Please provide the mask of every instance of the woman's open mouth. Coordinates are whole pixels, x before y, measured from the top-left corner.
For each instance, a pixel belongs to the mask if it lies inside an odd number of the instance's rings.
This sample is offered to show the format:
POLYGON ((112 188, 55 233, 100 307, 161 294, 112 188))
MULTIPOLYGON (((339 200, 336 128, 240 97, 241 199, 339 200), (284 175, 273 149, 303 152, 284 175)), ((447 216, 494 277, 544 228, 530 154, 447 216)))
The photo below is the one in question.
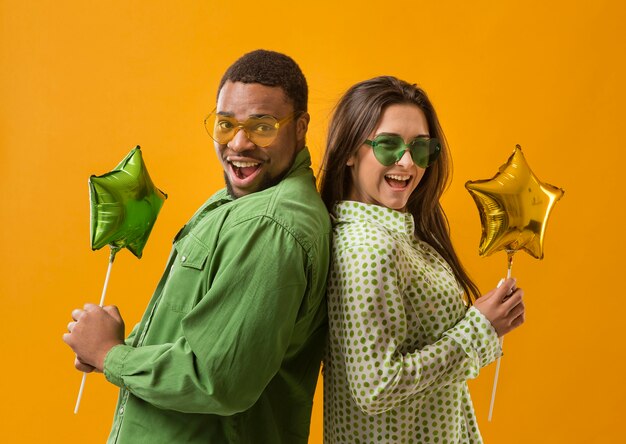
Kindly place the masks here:
POLYGON ((412 176, 408 175, 386 174, 384 177, 387 183, 391 188, 400 190, 405 189, 408 185, 412 176))

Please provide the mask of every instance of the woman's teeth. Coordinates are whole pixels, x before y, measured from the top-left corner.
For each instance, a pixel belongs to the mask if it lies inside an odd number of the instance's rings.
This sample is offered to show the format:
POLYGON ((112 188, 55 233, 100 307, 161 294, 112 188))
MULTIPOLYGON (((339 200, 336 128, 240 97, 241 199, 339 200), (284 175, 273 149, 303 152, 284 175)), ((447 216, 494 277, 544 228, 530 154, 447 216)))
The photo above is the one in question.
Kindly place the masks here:
POLYGON ((405 175, 389 174, 385 175, 385 179, 389 186, 393 188, 403 189, 407 186, 409 181, 411 177, 410 175, 405 175))
POLYGON ((386 177, 390 179, 400 181, 404 181, 409 180, 411 176, 409 175, 394 175, 390 174, 385 176, 386 177))

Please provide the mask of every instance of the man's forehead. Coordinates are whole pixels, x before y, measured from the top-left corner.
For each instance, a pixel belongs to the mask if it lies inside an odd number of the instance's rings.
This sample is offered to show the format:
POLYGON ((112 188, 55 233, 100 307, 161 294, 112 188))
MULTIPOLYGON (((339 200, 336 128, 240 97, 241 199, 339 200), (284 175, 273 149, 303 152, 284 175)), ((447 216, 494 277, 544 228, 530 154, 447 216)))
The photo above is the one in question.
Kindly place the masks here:
POLYGON ((247 83, 226 81, 219 93, 217 103, 217 112, 257 114, 272 113, 283 111, 288 111, 293 107, 292 102, 287 96, 284 90, 279 86, 268 86, 257 83, 247 83))

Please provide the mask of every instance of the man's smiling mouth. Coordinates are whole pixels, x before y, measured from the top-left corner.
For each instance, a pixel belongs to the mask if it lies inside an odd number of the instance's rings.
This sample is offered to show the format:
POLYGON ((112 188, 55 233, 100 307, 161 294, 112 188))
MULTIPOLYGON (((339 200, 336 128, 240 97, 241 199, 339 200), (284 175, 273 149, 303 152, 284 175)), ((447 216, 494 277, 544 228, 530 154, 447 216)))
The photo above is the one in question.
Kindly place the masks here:
POLYGON ((254 175, 260 168, 261 162, 248 161, 230 160, 226 159, 230 165, 235 176, 240 180, 244 180, 254 175))

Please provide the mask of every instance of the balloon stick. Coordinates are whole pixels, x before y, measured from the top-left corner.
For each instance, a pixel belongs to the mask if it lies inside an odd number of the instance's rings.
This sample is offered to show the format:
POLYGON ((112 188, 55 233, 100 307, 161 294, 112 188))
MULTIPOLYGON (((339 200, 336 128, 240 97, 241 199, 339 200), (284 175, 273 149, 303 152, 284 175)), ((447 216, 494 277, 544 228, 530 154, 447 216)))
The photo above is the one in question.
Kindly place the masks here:
MULTIPOLYGON (((115 257, 115 255, 120 248, 111 247, 111 251, 109 259, 109 263, 102 292, 99 305, 101 307, 103 306, 106 294, 112 267, 115 257)), ((87 373, 84 371, 82 378, 81 384, 79 390, 76 403, 75 405, 74 414, 78 413, 79 408, 86 380, 87 373)))
MULTIPOLYGON (((492 393, 489 411, 488 417, 488 421, 491 422, 492 418, 495 400, 500 368, 501 360, 501 356, 497 360, 492 391, 492 393)), ((508 280, 511 276, 513 261, 513 255, 516 251, 507 250, 508 267, 507 274, 507 278, 508 280)), ((504 335, 500 339, 500 348, 503 349, 504 335)))

